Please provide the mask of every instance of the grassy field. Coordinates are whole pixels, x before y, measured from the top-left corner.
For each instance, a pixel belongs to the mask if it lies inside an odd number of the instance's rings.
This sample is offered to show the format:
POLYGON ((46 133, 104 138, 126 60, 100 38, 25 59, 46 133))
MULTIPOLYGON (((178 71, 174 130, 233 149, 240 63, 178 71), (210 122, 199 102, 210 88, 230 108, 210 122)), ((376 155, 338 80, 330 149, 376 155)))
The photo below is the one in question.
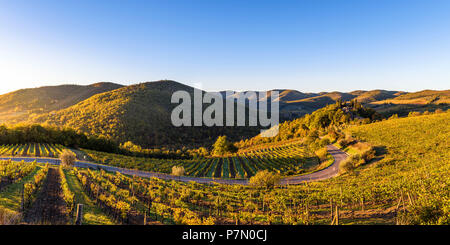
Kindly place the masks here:
MULTIPOLYGON (((0 193, 0 209, 2 209, 4 213, 5 212, 11 215, 19 216, 20 214, 21 192, 23 184, 33 179, 34 175, 37 173, 40 168, 38 165, 38 167, 34 169, 34 171, 24 178, 17 182, 10 185, 3 189, 0 193)), ((1 224, 1 219, 0 222, 1 224)))
POLYGON ((71 190, 75 195, 75 199, 77 204, 84 204, 83 210, 84 208, 83 224, 92 225, 112 225, 116 223, 106 215, 100 208, 96 206, 94 201, 83 191, 81 185, 74 175, 72 171, 68 170, 64 170, 64 174, 66 175, 68 185, 71 190))

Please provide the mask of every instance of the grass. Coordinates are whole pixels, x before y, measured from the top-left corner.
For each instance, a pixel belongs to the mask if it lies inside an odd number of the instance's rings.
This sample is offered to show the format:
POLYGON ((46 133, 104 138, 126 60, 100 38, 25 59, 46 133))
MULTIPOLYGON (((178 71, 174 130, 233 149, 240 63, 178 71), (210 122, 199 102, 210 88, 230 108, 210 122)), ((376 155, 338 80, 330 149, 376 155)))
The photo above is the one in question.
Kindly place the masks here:
POLYGON ((75 199, 77 204, 84 204, 83 210, 84 210, 83 220, 83 224, 90 225, 113 225, 115 224, 100 208, 96 206, 94 201, 83 191, 81 185, 74 174, 67 170, 64 170, 67 180, 68 185, 71 190, 75 195, 75 199))
POLYGON ((0 206, 8 211, 17 214, 21 213, 20 212, 21 194, 21 190, 23 183, 30 181, 41 167, 37 166, 33 172, 24 178, 20 181, 12 184, 8 186, 0 192, 0 206))

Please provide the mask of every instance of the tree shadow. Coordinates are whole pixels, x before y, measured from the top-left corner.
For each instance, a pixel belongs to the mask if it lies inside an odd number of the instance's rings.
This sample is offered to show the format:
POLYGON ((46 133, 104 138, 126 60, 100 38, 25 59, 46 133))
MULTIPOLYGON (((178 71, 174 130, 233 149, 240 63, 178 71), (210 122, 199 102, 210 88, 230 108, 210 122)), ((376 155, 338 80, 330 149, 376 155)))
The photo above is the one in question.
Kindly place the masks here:
POLYGON ((368 162, 368 164, 371 164, 376 163, 380 161, 385 158, 385 157, 388 152, 386 146, 378 145, 373 147, 375 151, 375 157, 368 162))
POLYGON ((387 148, 384 146, 374 146, 375 154, 376 156, 380 156, 384 155, 388 153, 387 148))

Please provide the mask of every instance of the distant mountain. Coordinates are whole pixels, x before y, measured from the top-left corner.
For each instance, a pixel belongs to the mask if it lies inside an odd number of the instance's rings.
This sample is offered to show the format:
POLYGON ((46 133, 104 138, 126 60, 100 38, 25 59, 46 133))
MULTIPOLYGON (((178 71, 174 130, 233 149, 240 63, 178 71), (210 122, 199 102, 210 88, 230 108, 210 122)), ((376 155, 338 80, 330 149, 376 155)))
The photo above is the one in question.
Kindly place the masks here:
MULTIPOLYGON (((269 99, 271 96, 271 91, 275 91, 279 92, 279 96, 278 101, 283 102, 285 102, 297 100, 318 96, 320 94, 314 93, 303 93, 295 90, 283 89, 277 89, 273 90, 267 91, 269 95, 269 99)), ((243 97, 248 91, 244 91, 242 92, 236 92, 231 96, 230 96, 226 98, 231 98, 238 99, 243 97)), ((259 98, 260 101, 265 99, 267 98, 266 93, 266 91, 250 91, 252 92, 259 93, 263 93, 263 97, 259 98)), ((226 91, 222 91, 220 92, 225 98, 226 96, 226 91)), ((255 100, 258 98, 254 97, 249 97, 250 100, 255 100)), ((234 91, 229 91, 232 92, 234 91)))
POLYGON ((377 90, 373 90, 369 91, 355 91, 350 93, 350 94, 357 95, 356 100, 361 103, 370 103, 383 100, 394 98, 404 93, 404 92, 395 91, 377 90))
POLYGON ((67 126, 89 134, 101 135, 119 142, 131 141, 144 147, 165 146, 187 146, 212 144, 219 135, 226 135, 235 140, 256 135, 259 128, 239 127, 173 127, 171 121, 171 114, 173 109, 178 104, 171 104, 171 98, 173 93, 180 90, 187 91, 193 99, 194 88, 185 85, 174 81, 156 81, 133 85, 96 95, 75 105, 59 111, 37 116, 30 119, 30 122, 61 126, 67 126))
POLYGON ((116 84, 103 82, 85 86, 73 85, 50 86, 35 88, 23 89, 5 94, 0 96, 0 122, 11 122, 9 123, 19 122, 25 120, 32 114, 41 114, 56 110, 60 110, 76 104, 94 95, 114 90, 124 86, 116 84))
POLYGON ((423 90, 423 91, 407 93, 399 93, 395 94, 394 93, 395 97, 377 101, 372 102, 367 105, 376 110, 382 114, 387 117, 391 116, 393 114, 397 114, 400 116, 405 116, 411 111, 418 111, 422 112, 427 111, 433 111, 437 109, 447 110, 450 109, 450 90, 434 91, 436 90, 423 90))
POLYGON ((432 90, 424 90, 422 91, 409 93, 405 93, 389 98, 384 99, 386 100, 381 100, 373 104, 384 104, 388 103, 397 104, 431 104, 450 103, 450 90, 444 90, 440 91, 432 90))
MULTIPOLYGON (((313 112, 328 105, 336 102, 337 100, 348 101, 355 99, 359 102, 367 106, 377 110, 384 115, 389 116, 393 113, 397 113, 404 115, 411 111, 417 110, 421 111, 428 110, 434 110, 438 108, 447 109, 450 102, 449 90, 440 91, 428 90, 410 93, 399 91, 377 90, 363 91, 365 90, 356 90, 348 93, 340 92, 303 93, 295 90, 281 89, 269 90, 269 98, 271 91, 279 91, 280 113, 281 120, 291 120, 313 112)), ((245 92, 237 92, 231 97, 237 99, 243 96, 245 92)), ((225 91, 220 92, 225 96, 225 91)), ((266 99, 265 96, 258 100, 266 99)), ((256 100, 253 96, 250 100, 256 100)))

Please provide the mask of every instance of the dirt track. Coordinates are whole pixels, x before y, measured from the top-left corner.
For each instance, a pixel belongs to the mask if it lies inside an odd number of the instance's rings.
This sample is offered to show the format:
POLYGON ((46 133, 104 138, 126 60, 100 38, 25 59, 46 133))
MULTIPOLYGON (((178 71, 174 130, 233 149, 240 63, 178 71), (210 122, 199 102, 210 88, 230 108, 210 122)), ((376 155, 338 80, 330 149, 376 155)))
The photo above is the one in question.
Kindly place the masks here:
POLYGON ((45 180, 36 200, 29 209, 25 211, 24 221, 29 224, 46 225, 59 225, 68 224, 68 218, 66 214, 66 205, 62 197, 62 190, 60 186, 60 178, 58 170, 54 168, 49 168, 47 179, 45 180))

